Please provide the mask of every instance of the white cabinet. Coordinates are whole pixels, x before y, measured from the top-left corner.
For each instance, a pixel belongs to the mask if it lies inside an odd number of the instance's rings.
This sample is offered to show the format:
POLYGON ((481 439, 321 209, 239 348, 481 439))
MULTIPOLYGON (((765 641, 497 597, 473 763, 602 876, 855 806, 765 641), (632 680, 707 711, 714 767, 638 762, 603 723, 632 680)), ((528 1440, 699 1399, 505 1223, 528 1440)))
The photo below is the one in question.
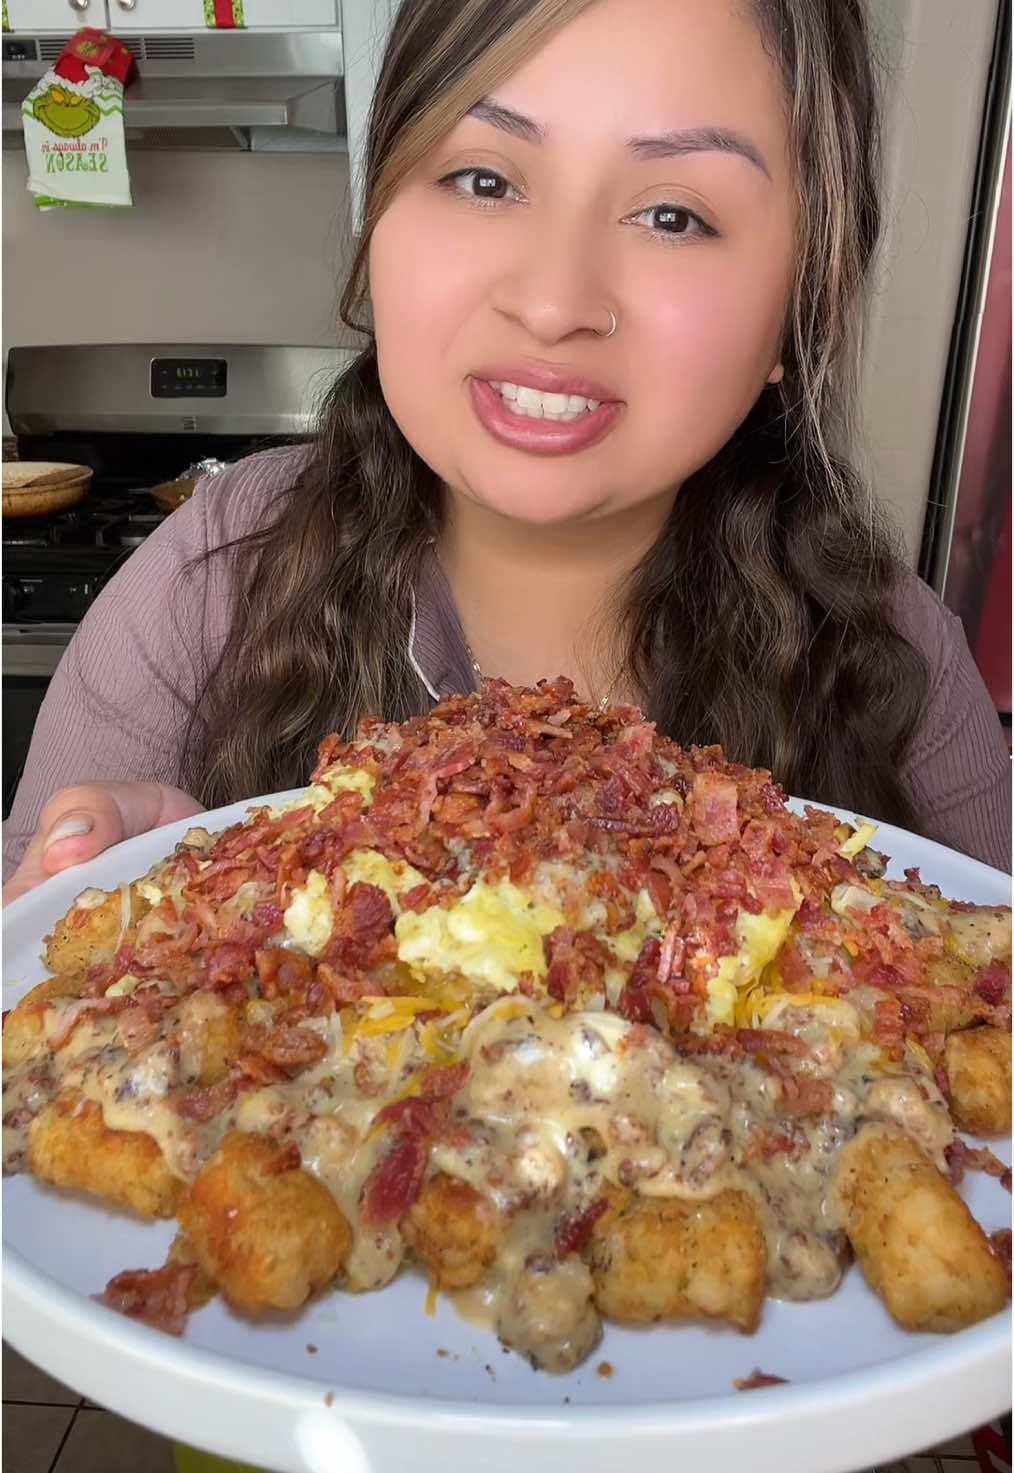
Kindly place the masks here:
POLYGON ((103 29, 108 26, 106 0, 7 0, 6 7, 8 27, 11 31, 32 33, 57 32, 68 35, 86 26, 103 29))
POLYGON ((247 28, 267 28, 296 29, 334 25, 339 19, 337 0, 244 0, 244 17, 247 28))
MULTIPOLYGON (((108 29, 114 34, 157 33, 161 31, 199 31, 209 25, 215 14, 215 0, 7 0, 6 6, 9 29, 16 32, 69 34, 85 26, 108 29)), ((298 30, 334 26, 340 19, 339 0, 233 0, 246 29, 298 30)), ((218 1, 228 11, 228 0, 218 1)))
MULTIPOLYGON (((215 0, 109 0, 109 27, 113 34, 156 33, 163 31, 200 31, 213 21, 216 8, 215 0)), ((235 11, 241 15, 245 29, 295 30, 335 25, 338 20, 338 0, 231 0, 235 11)), ((228 0, 219 0, 219 8, 230 11, 228 0)), ((58 0, 46 0, 55 7, 58 0)), ((29 6, 34 7, 35 0, 28 0, 29 6)))

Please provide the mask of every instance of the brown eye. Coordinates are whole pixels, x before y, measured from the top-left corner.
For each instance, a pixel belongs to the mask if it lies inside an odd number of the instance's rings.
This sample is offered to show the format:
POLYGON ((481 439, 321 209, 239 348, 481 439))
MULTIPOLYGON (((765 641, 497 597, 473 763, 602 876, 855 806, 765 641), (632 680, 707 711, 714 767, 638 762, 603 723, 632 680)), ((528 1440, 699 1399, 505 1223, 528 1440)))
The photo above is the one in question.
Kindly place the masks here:
POLYGON ((665 205, 656 208, 651 212, 654 216, 655 227, 674 234, 682 234, 692 229, 693 217, 689 211, 680 207, 665 205))
POLYGON ((689 240, 718 236, 719 232, 690 209, 671 203, 666 203, 646 208, 627 218, 630 222, 645 226, 651 234, 677 240, 689 240))
POLYGON ((492 172, 478 171, 471 171, 472 191, 477 197, 495 199, 504 198, 508 191, 507 182, 500 176, 492 172))
POLYGON ((462 198, 476 202, 492 204, 500 201, 518 199, 517 193, 504 177, 489 168, 474 167, 455 171, 437 181, 441 187, 462 198))

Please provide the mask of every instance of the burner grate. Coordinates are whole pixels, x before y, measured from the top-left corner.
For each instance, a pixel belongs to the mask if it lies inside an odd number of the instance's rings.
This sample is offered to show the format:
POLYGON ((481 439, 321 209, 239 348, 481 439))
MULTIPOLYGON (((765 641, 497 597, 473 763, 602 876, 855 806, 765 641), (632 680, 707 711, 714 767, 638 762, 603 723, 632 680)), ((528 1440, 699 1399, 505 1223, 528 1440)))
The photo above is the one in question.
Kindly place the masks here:
POLYGON ((15 617, 21 622, 54 621, 77 622, 94 597, 123 560, 148 537, 167 516, 146 491, 117 486, 93 487, 91 494, 74 507, 47 517, 6 519, 0 525, 3 556, 4 623, 15 617))

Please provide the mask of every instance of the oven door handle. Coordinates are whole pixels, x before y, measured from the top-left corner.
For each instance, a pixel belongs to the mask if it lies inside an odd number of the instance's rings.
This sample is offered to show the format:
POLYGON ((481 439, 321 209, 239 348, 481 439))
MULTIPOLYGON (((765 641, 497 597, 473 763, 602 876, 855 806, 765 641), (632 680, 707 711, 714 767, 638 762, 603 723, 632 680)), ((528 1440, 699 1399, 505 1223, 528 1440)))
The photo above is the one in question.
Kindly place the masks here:
POLYGON ((75 626, 71 624, 18 625, 4 623, 2 631, 3 677, 51 678, 75 630, 75 626))

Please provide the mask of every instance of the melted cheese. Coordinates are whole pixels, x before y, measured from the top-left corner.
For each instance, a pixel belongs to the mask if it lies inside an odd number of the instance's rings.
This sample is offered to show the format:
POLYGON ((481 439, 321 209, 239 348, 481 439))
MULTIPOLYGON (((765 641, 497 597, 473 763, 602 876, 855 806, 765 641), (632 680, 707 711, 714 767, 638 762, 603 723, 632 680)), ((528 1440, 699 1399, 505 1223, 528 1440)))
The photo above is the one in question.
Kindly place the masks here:
POLYGON ((876 826, 862 820, 849 837, 841 845, 838 851, 841 856, 848 859, 852 859, 866 847, 876 832, 876 826))
MULTIPOLYGON (((433 982, 425 998, 408 994, 363 999, 356 1028, 347 1026, 348 1011, 302 1024, 320 1030, 329 1052, 295 1079, 241 1093, 220 1115, 194 1122, 173 1109, 172 1094, 182 1082, 179 1051, 164 1038, 130 1055, 119 1043, 116 1016, 85 1017, 52 1058, 56 1079, 35 1085, 28 1065, 7 1080, 6 1118, 36 1106, 32 1091, 79 1090, 100 1105, 108 1127, 150 1133, 176 1174, 190 1181, 229 1129, 265 1131, 298 1144, 303 1164, 329 1190, 353 1226, 354 1242, 346 1273, 351 1289, 377 1289, 396 1274, 405 1248, 396 1225, 367 1229, 358 1216, 364 1182, 389 1148, 389 1131, 374 1122, 384 1106, 420 1093, 432 1082, 432 1058, 422 1039, 436 1020, 419 1023, 417 1014, 447 1007, 444 1064, 465 1057, 472 1067, 453 1097, 455 1128, 433 1142, 432 1168, 469 1183, 504 1214, 502 1240, 490 1271, 458 1304, 491 1320, 504 1340, 549 1369, 567 1369, 587 1352, 597 1331, 590 1284, 578 1257, 557 1262, 553 1243, 561 1219, 584 1211, 610 1181, 650 1198, 704 1199, 732 1186, 752 1194, 768 1243, 769 1293, 800 1300, 832 1292, 841 1274, 844 1242, 827 1216, 826 1189, 836 1150, 860 1117, 889 1120, 921 1142, 938 1165, 952 1133, 946 1105, 917 1046, 907 1049, 907 1072, 875 1067, 876 1050, 861 1040, 858 1012, 845 999, 766 993, 763 979, 748 996, 753 1026, 785 1028, 804 1039, 810 1053, 798 1070, 833 1082, 833 1107, 825 1117, 793 1121, 794 1151, 757 1155, 755 1130, 784 1133, 786 1121, 778 1082, 752 1059, 681 1058, 663 1037, 607 1012, 558 1013, 516 993, 498 999, 470 1021, 456 1003, 466 983, 433 982)), ((556 920, 513 886, 496 886, 471 902, 530 930, 522 945, 535 946, 541 924, 556 920)), ((8 1168, 24 1162, 25 1125, 4 1129, 8 1168)), ((765 929, 751 939, 754 965, 770 936, 765 929)), ((246 1020, 258 1021, 267 1002, 253 998, 246 1020)), ((47 1024, 61 1025, 64 1005, 47 1010, 47 1024)), ((468 910, 468 897, 443 915, 468 910)))
POLYGON ((107 988, 105 995, 111 997, 131 995, 140 984, 141 977, 128 972, 107 988))
POLYGON ((980 968, 996 958, 1009 958, 1011 950, 1011 913, 1008 908, 998 907, 981 907, 969 912, 951 910, 947 916, 947 928, 946 949, 967 965, 980 968))
POLYGON ((869 886, 860 886, 850 883, 844 883, 834 887, 830 895, 830 906, 835 913, 846 918, 854 911, 866 916, 881 902, 880 887, 874 882, 869 886))

